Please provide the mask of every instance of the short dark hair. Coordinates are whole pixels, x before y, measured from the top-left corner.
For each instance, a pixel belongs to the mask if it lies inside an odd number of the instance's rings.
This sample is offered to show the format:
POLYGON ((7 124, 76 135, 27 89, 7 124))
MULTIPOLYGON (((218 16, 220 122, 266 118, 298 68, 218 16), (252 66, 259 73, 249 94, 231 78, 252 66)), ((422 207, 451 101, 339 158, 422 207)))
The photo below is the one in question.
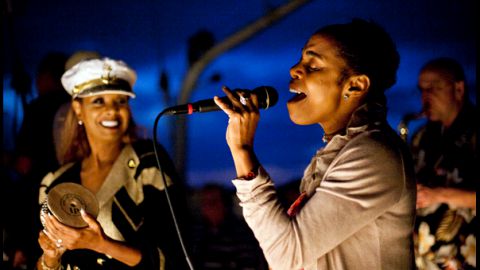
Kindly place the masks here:
POLYGON ((448 77, 448 79, 454 82, 465 81, 465 75, 464 70, 461 64, 455 60, 451 58, 445 57, 440 57, 431 60, 424 64, 420 71, 421 72, 426 71, 426 70, 439 72, 448 77))
POLYGON ((343 24, 334 24, 323 27, 316 31, 315 34, 329 38, 339 47, 338 51, 339 55, 346 61, 347 67, 343 75, 345 80, 349 75, 363 74, 369 77, 370 81, 370 86, 369 95, 382 96, 385 90, 393 86, 396 82, 397 75, 396 75, 400 60, 400 57, 395 44, 390 36, 381 26, 374 22, 361 19, 353 19, 351 22, 343 24))

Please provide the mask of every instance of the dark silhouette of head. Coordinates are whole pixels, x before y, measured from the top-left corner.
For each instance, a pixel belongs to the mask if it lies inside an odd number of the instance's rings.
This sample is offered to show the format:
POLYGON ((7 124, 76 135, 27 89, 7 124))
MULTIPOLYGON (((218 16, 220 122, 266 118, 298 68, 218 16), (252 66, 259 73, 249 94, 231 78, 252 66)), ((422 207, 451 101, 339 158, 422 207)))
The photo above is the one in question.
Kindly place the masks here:
POLYGON ((232 202, 228 192, 225 188, 217 184, 212 183, 204 186, 200 191, 200 208, 201 214, 204 219, 210 227, 218 228, 226 219, 231 213, 232 202))
POLYGON ((63 87, 61 83, 61 78, 65 70, 65 64, 68 58, 66 54, 58 52, 50 52, 42 58, 37 68, 36 79, 36 84, 39 96, 41 95, 53 92, 64 92, 63 87))

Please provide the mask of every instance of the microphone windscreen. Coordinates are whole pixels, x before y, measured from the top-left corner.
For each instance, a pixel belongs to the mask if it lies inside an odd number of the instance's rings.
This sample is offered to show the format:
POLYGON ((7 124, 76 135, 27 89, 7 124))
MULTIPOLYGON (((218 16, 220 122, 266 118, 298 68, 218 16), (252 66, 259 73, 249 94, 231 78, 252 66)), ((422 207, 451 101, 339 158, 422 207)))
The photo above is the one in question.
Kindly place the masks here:
POLYGON ((252 90, 252 92, 256 94, 258 98, 259 103, 259 107, 263 109, 267 109, 275 105, 278 101, 278 92, 273 87, 267 86, 261 86, 252 90))

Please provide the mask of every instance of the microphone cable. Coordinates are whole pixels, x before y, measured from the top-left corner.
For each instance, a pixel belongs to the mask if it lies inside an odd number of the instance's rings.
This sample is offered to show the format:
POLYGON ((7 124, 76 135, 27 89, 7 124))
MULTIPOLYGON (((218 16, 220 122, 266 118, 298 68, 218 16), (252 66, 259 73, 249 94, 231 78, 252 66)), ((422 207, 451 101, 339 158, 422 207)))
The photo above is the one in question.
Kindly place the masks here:
POLYGON ((158 114, 155 120, 153 130, 153 146, 158 168, 160 170, 164 187, 166 198, 173 221, 181 247, 190 270, 194 270, 193 264, 190 259, 184 243, 183 239, 177 220, 172 204, 169 194, 167 184, 165 178, 165 173, 162 169, 157 148, 157 128, 158 122, 161 117, 168 110, 164 110, 158 114))

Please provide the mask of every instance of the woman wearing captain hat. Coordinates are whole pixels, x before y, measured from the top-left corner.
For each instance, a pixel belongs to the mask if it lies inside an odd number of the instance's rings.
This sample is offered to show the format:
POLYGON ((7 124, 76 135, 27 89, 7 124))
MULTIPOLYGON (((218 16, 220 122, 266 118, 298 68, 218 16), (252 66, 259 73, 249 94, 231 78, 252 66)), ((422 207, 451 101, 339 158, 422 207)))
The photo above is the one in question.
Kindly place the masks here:
MULTIPOLYGON (((161 171, 157 168, 151 142, 135 139, 135 129, 129 104, 129 98, 135 97, 132 87, 136 80, 136 73, 123 62, 105 58, 82 61, 64 73, 62 80, 63 86, 72 97, 72 106, 66 118, 59 151, 62 165, 60 169, 44 177, 40 189, 40 203, 43 203, 49 191, 58 184, 69 182, 80 184, 94 194, 99 204, 99 212, 96 219, 82 209, 81 216, 88 226, 84 228, 74 228, 63 224, 52 214, 40 214, 45 228, 40 232, 38 240, 43 252, 37 263, 38 269, 174 269, 182 269, 185 262, 172 258, 180 253, 171 217, 166 206, 161 171)), ((165 150, 161 149, 160 158, 168 186, 174 182, 176 175, 171 162, 165 150)))

